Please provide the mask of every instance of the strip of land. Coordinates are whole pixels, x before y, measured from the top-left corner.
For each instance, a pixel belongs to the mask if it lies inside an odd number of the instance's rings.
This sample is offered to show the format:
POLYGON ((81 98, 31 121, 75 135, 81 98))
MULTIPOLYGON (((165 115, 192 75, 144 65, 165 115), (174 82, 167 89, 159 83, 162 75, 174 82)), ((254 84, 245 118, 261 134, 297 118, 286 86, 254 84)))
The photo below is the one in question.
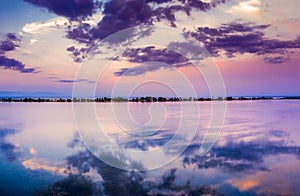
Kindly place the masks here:
POLYGON ((39 103, 44 102, 56 102, 63 103, 68 102, 66 103, 77 102, 143 102, 177 102, 198 101, 224 101, 247 100, 284 100, 288 99, 295 100, 300 100, 300 96, 284 96, 278 97, 280 96, 274 97, 266 96, 240 97, 228 97, 206 98, 196 98, 188 97, 190 98, 168 97, 157 97, 148 96, 144 97, 140 97, 126 98, 119 97, 111 98, 107 97, 95 98, 0 98, 0 102, 22 102, 26 103, 37 102, 39 103))

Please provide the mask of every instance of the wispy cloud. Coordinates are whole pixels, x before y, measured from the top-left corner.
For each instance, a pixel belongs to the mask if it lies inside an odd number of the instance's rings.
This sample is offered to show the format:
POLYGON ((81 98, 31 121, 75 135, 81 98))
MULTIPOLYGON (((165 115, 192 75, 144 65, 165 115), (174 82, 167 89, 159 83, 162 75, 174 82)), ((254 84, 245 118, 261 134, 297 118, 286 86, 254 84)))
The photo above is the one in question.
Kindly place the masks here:
POLYGON ((54 82, 67 83, 74 83, 83 82, 90 83, 94 83, 95 81, 84 79, 73 80, 69 79, 71 80, 67 79, 60 79, 62 80, 57 80, 54 82))
POLYGON ((35 73, 37 70, 34 68, 27 68, 24 66, 26 65, 21 62, 17 60, 12 58, 8 58, 4 56, 0 56, 0 67, 3 67, 5 69, 15 70, 20 72, 23 73, 35 73))
POLYGON ((44 32, 45 32, 56 29, 59 27, 66 25, 68 22, 68 20, 66 18, 62 17, 58 17, 51 19, 45 22, 34 22, 26 24, 22 29, 23 32, 33 34, 38 34, 44 32))

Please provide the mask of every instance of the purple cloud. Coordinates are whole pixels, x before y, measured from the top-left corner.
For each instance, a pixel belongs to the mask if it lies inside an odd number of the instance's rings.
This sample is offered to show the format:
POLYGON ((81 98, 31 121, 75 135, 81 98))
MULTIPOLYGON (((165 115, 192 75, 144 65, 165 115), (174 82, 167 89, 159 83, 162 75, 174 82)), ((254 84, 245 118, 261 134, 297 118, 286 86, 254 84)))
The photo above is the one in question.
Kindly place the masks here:
POLYGON ((67 48, 67 51, 71 53, 70 55, 73 59, 74 61, 78 63, 82 62, 85 57, 85 56, 87 49, 88 48, 81 48, 79 49, 74 46, 71 46, 67 48))
POLYGON ((266 57, 265 56, 264 61, 272 64, 279 64, 284 63, 290 60, 288 59, 290 58, 283 56, 277 56, 275 57, 266 57))
POLYGON ((169 66, 167 66, 161 63, 155 62, 153 62, 146 65, 137 66, 133 67, 123 68, 118 71, 114 72, 114 75, 117 76, 135 76, 144 74, 148 72, 153 72, 159 70, 163 68, 165 69, 167 68, 171 69, 171 67, 169 66))
POLYGON ((78 26, 70 27, 67 37, 71 39, 75 39, 81 43, 88 43, 96 39, 102 39, 114 33, 127 28, 133 27, 137 25, 144 24, 151 24, 155 21, 166 20, 170 22, 172 26, 176 26, 175 23, 176 19, 175 16, 175 12, 182 11, 189 15, 192 9, 203 11, 211 9, 217 5, 226 1, 224 0, 216 0, 210 3, 205 2, 198 0, 192 0, 175 2, 170 0, 110 0, 105 3, 102 13, 104 16, 95 27, 91 27, 88 23, 80 23, 78 26), (166 6, 165 3, 170 3, 166 6))
POLYGON ((283 40, 271 39, 267 38, 264 33, 263 30, 269 27, 269 25, 255 25, 251 23, 237 24, 239 23, 231 23, 229 24, 225 24, 218 28, 200 27, 194 32, 189 32, 187 33, 198 41, 205 44, 205 46, 210 53, 214 56, 220 56, 221 52, 225 52, 226 56, 230 58, 235 56, 239 54, 243 54, 248 53, 258 55, 262 55, 266 56, 272 54, 282 55, 280 56, 282 57, 272 58, 273 59, 267 57, 263 59, 269 63, 282 63, 287 61, 289 57, 283 57, 283 55, 290 53, 294 49, 300 49, 300 37, 293 40, 281 41, 283 40))
POLYGON ((14 50, 18 47, 20 46, 17 44, 20 40, 16 35, 12 33, 8 33, 6 36, 6 40, 0 42, 0 54, 4 54, 5 52, 14 50))
POLYGON ((8 58, 4 56, 0 56, 0 67, 3 67, 5 69, 16 70, 22 73, 32 73, 36 72, 36 69, 32 68, 26 68, 24 64, 21 62, 17 60, 10 58, 8 58))
POLYGON ((95 10, 95 9, 100 7, 100 4, 97 2, 92 1, 94 0, 24 0, 24 1, 32 4, 46 9, 50 12, 52 12, 58 15, 64 16, 69 18, 73 20, 73 19, 77 19, 81 17, 86 17, 92 15, 92 14, 95 10))
POLYGON ((20 41, 20 39, 16 36, 17 35, 13 33, 9 33, 6 35, 9 40, 16 41, 20 41))
POLYGON ((10 40, 4 40, 6 41, 2 41, 0 45, 0 50, 4 51, 7 52, 5 51, 10 51, 15 50, 16 46, 17 47, 19 46, 17 45, 13 42, 10 40))
POLYGON ((13 33, 9 33, 5 36, 7 37, 6 40, 0 42, 0 67, 4 68, 5 69, 15 70, 20 72, 23 73, 33 73, 37 72, 37 70, 33 68, 25 68, 25 64, 15 59, 6 57, 5 54, 7 52, 15 50, 15 49, 20 46, 16 44, 21 40, 13 33))
POLYGON ((148 46, 150 47, 141 48, 127 49, 122 55, 122 57, 124 57, 130 62, 144 62, 153 61, 162 62, 168 64, 179 64, 186 63, 188 60, 184 57, 177 53, 171 50, 154 48, 156 47, 153 46, 148 46))
POLYGON ((73 83, 82 82, 93 83, 95 82, 90 80, 84 79, 72 80, 64 79, 60 79, 62 80, 57 80, 54 82, 67 83, 73 83))
POLYGON ((135 63, 146 63, 145 65, 123 68, 113 74, 117 76, 133 76, 145 74, 147 72, 151 72, 156 71, 160 69, 168 69, 177 68, 190 65, 189 60, 185 57, 171 50, 155 48, 154 46, 151 46, 143 48, 135 48, 127 49, 121 56, 116 58, 115 60, 124 60, 135 63))
MULTIPOLYGON (((151 25, 155 22, 164 20, 169 22, 171 26, 176 27, 176 21, 175 12, 183 12, 190 16, 191 10, 204 11, 210 10, 219 4, 224 3, 226 0, 215 0, 210 3, 198 0, 177 1, 169 0, 111 0, 103 3, 103 18, 98 22, 96 27, 82 21, 76 25, 69 26, 67 32, 67 38, 75 40, 80 43, 85 45, 86 48, 93 46, 95 41, 104 39, 106 37, 124 29, 134 27, 138 25, 151 25)), ((80 55, 71 51, 73 57, 75 61, 80 62, 83 60, 79 56, 84 56, 86 52, 81 52, 80 55)))

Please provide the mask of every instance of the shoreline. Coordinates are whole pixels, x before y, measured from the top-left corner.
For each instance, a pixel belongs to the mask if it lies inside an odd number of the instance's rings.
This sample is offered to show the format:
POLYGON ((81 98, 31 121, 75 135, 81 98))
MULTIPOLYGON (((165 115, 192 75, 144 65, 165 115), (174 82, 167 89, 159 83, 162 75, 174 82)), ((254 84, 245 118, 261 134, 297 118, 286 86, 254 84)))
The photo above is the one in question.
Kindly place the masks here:
POLYGON ((149 96, 145 97, 123 98, 122 97, 110 98, 106 97, 96 98, 0 98, 0 102, 5 103, 68 103, 93 102, 97 103, 122 102, 147 103, 162 102, 198 102, 221 101, 243 101, 266 100, 300 100, 300 96, 290 96, 272 97, 268 96, 250 97, 229 97, 207 98, 192 98, 164 97, 152 97, 149 96))

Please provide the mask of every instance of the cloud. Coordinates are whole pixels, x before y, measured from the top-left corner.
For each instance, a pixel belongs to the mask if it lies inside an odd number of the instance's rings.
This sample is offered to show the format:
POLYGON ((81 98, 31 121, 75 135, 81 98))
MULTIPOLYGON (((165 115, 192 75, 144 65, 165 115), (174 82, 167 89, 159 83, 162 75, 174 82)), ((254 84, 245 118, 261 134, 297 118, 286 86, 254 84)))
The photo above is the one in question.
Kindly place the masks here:
POLYGON ((252 180, 248 179, 242 179, 244 180, 239 179, 237 180, 229 180, 229 183, 233 185, 235 187, 239 187, 237 188, 241 191, 246 191, 260 185, 260 183, 261 183, 259 179, 252 180))
POLYGON ((67 177, 56 182, 54 184, 50 184, 45 190, 41 190, 37 191, 34 195, 63 195, 61 194, 68 195, 103 195, 101 190, 102 189, 98 188, 99 185, 92 181, 93 180, 88 177, 84 177, 86 176, 72 174, 67 177))
MULTIPOLYGON (((84 184, 85 178, 81 178, 86 174, 92 170, 96 171, 102 178, 103 192, 100 192, 107 195, 219 195, 214 188, 207 186, 199 186, 183 179, 176 175, 177 169, 167 169, 163 171, 156 178, 150 179, 145 175, 145 172, 121 170, 105 163, 93 155, 90 151, 85 149, 84 145, 80 140, 76 134, 74 138, 75 142, 70 142, 76 144, 69 147, 74 148, 78 147, 83 148, 83 150, 71 155, 66 158, 69 167, 77 169, 82 176, 80 178, 83 182, 76 184, 78 188, 79 184, 84 184), (181 183, 178 183, 178 179, 182 179, 181 183), (123 182, 121 183, 115 183, 117 182, 123 182)), ((157 139, 144 141, 136 145, 137 142, 131 142, 124 144, 130 148, 145 150, 152 146, 163 145, 168 136, 163 134, 165 130, 161 130, 158 135, 152 135, 155 136, 159 136, 155 138, 157 139)), ((114 160, 115 155, 106 154, 114 160)), ((57 190, 64 190, 62 187, 57 190)))
POLYGON ((124 144, 124 147, 127 148, 137 150, 147 151, 151 149, 151 148, 160 147, 164 145, 173 138, 173 134, 169 133, 171 132, 167 130, 159 130, 150 136, 143 137, 143 139, 142 139, 139 137, 135 138, 134 136, 132 139, 132 140, 124 144))
POLYGON ((71 55, 69 55, 73 58, 74 62, 80 63, 81 62, 82 62, 85 57, 86 53, 88 49, 89 48, 79 48, 81 49, 75 48, 75 46, 71 46, 67 48, 67 51, 71 53, 71 55))
POLYGON ((85 79, 71 80, 63 79, 61 80, 57 80, 54 82, 67 83, 74 83, 81 82, 94 83, 94 81, 89 80, 85 79))
POLYGON ((150 47, 140 48, 135 48, 127 49, 122 55, 119 59, 124 59, 130 62, 137 63, 144 63, 144 65, 132 67, 123 68, 113 74, 117 76, 133 76, 145 74, 147 72, 157 71, 158 70, 162 68, 169 69, 176 68, 189 65, 189 63, 188 59, 187 59, 181 55, 171 50, 155 48, 154 46, 148 46, 150 47))
POLYGON ((150 47, 131 49, 127 49, 122 55, 122 57, 124 57, 130 61, 128 62, 142 62, 153 61, 162 62, 168 64, 173 64, 186 63, 187 59, 179 54, 171 50, 165 49, 161 49, 157 48, 154 46, 148 46, 150 47))
POLYGON ((68 20, 66 18, 62 17, 58 17, 49 20, 45 22, 34 22, 26 24, 22 29, 23 32, 32 34, 36 34, 40 33, 44 31, 48 31, 52 29, 54 29, 58 27, 66 25, 68 22, 68 20))
POLYGON ((6 40, 1 41, 0 44, 0 54, 3 54, 9 51, 15 50, 18 46, 19 48, 18 42, 19 44, 20 40, 16 35, 12 33, 8 33, 7 35, 6 33, 6 40))
POLYGON ((15 41, 20 41, 20 39, 13 33, 7 33, 7 35, 6 35, 8 39, 15 41))
POLYGON ((30 154, 34 155, 37 154, 37 150, 35 148, 31 147, 29 150, 30 154))
POLYGON ((17 60, 12 58, 8 58, 4 56, 1 55, 0 58, 0 67, 4 68, 5 69, 15 70, 20 72, 23 73, 35 73, 37 70, 34 68, 27 68, 24 66, 26 65, 21 62, 17 60))
POLYGON ((30 39, 30 45, 32 45, 39 40, 35 39, 30 39))
POLYGON ((58 15, 67 17, 71 19, 75 19, 79 17, 86 17, 92 15, 92 14, 97 7, 99 7, 99 4, 94 2, 93 0, 53 0, 49 1, 41 0, 24 0, 24 1, 40 7, 45 8, 50 12, 54 13, 58 15))
MULTIPOLYGON (((201 11, 207 11, 215 7, 220 4, 225 2, 225 0, 214 0, 209 2, 197 0, 182 1, 162 0, 110 0, 103 4, 102 18, 100 20, 96 25, 91 25, 90 23, 82 21, 77 24, 69 26, 67 32, 67 38, 75 40, 79 43, 84 44, 86 48, 93 46, 96 41, 104 39, 106 37, 122 30, 140 25, 152 25, 157 22, 166 21, 170 23, 170 26, 176 27, 176 18, 175 13, 182 12, 189 16, 192 10, 201 11)), ((74 59, 76 62, 80 62, 84 59, 79 57, 77 52, 74 59)), ((82 52, 83 57, 86 52, 82 52)))
POLYGON ((16 47, 18 47, 18 45, 16 45, 13 41, 9 40, 4 40, 6 41, 2 41, 0 45, 0 50, 4 51, 7 52, 5 51, 10 51, 15 50, 16 47))
POLYGON ((6 138, 7 136, 12 135, 13 135, 19 132, 18 130, 6 128, 0 128, 0 140, 2 140, 6 138))
POLYGON ((19 131, 12 129, 0 128, 0 152, 2 152, 7 160, 9 161, 13 161, 17 160, 20 156, 20 149, 18 146, 7 141, 6 142, 6 138, 7 136, 17 134, 15 133, 19 132, 19 131))
POLYGON ((211 9, 217 5, 226 1, 224 0, 216 0, 210 3, 199 1, 200 0, 182 1, 176 2, 176 4, 170 0, 151 0, 147 1, 141 0, 113 0, 105 2, 103 10, 103 17, 95 27, 93 27, 86 23, 82 23, 79 25, 74 27, 70 27, 67 37, 84 43, 98 39, 102 39, 112 34, 124 29, 136 26, 142 24, 148 24, 150 25, 157 21, 166 20, 170 22, 171 26, 176 26, 175 22, 176 20, 175 16, 175 12, 182 11, 189 15, 191 10, 194 9, 202 11, 206 11, 211 9))
POLYGON ((122 68, 118 71, 114 73, 117 76, 133 76, 145 74, 147 72, 151 72, 156 71, 160 69, 172 69, 191 65, 192 64, 191 60, 195 60, 199 61, 209 56, 209 54, 206 49, 199 44, 196 44, 188 41, 186 42, 171 42, 168 46, 168 48, 161 49, 154 46, 150 46, 142 48, 130 48, 126 49, 124 53, 120 56, 113 60, 124 60, 133 63, 144 63, 142 65, 131 67, 122 68))
POLYGON ((153 20, 153 11, 146 1, 138 0, 126 1, 128 0, 111 0, 104 4, 103 13, 103 17, 96 26, 92 26, 87 23, 81 23, 76 26, 71 26, 67 33, 67 37, 70 39, 74 39, 80 43, 90 44, 96 40, 100 40, 112 34, 124 29, 128 28, 133 27, 140 24, 152 24, 153 20))
POLYGON ((229 13, 239 15, 244 14, 248 15, 255 14, 259 13, 261 8, 261 4, 260 0, 247 0, 249 1, 244 1, 239 3, 238 5, 232 7, 226 12, 229 13))
POLYGON ((269 169, 264 166, 264 158, 267 156, 283 154, 287 154, 294 155, 298 158, 300 157, 300 146, 288 146, 284 145, 284 141, 273 142, 269 141, 265 141, 263 144, 255 142, 242 142, 236 143, 230 142, 223 146, 217 146, 212 149, 209 156, 208 155, 203 157, 195 155, 194 152, 199 149, 199 145, 190 146, 184 154, 185 156, 183 160, 183 164, 190 165, 195 164, 199 169, 208 168, 219 168, 233 172, 251 171, 255 170, 268 171, 269 169))
POLYGON ((38 158, 32 158, 34 159, 29 159, 22 162, 22 164, 26 169, 35 170, 44 170, 53 174, 58 175, 66 176, 70 172, 68 168, 58 166, 58 165, 47 160, 38 158))
POLYGON ((289 58, 284 56, 278 56, 274 57, 266 57, 265 56, 264 61, 272 64, 279 64, 284 63, 289 61, 289 58))
POLYGON ((22 73, 31 73, 36 72, 36 69, 32 68, 25 68, 25 64, 15 59, 6 57, 5 55, 6 53, 7 52, 15 50, 15 49, 20 46, 16 43, 20 42, 20 40, 16 35, 12 33, 9 33, 5 36, 7 37, 6 40, 0 42, 0 67, 4 68, 5 69, 16 70, 22 73))
POLYGON ((288 57, 284 56, 290 53, 295 49, 300 49, 300 36, 293 40, 288 40, 270 39, 265 36, 264 30, 270 26, 268 25, 256 25, 252 23, 230 23, 222 25, 218 28, 200 27, 194 32, 189 32, 187 33, 200 42, 204 44, 208 51, 214 56, 221 56, 223 52, 229 58, 233 57, 237 55, 248 53, 253 54, 260 56, 265 56, 264 60, 269 63, 282 63, 288 61, 288 57), (280 57, 271 58, 267 57, 269 55, 280 55, 280 57))
POLYGON ((20 148, 17 146, 11 143, 7 142, 0 142, 0 150, 5 156, 8 161, 13 161, 18 160, 16 159, 20 157, 20 148))

